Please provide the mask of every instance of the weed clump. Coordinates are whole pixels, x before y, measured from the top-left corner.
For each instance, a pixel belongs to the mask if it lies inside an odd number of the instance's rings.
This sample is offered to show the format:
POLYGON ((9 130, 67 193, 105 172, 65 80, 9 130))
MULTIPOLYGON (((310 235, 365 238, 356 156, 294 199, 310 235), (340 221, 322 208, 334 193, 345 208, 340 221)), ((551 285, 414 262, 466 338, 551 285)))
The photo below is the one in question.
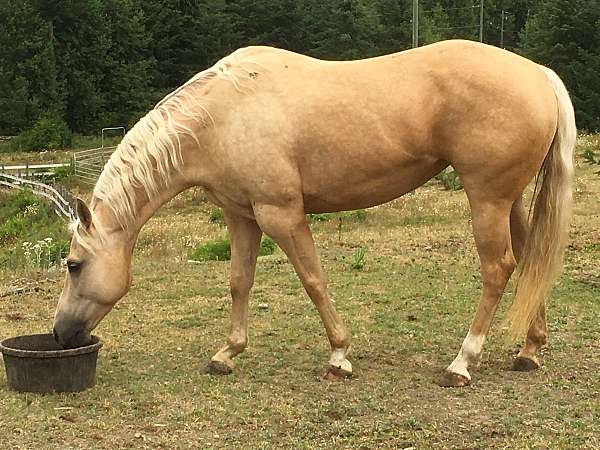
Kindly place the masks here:
POLYGON ((223 210, 220 208, 212 208, 209 215, 209 222, 211 223, 215 223, 221 225, 225 223, 223 210))
POLYGON ((445 190, 457 191, 463 189, 463 185, 456 171, 452 169, 448 169, 450 170, 445 170, 440 173, 435 178, 441 183, 445 190))
MULTIPOLYGON (((231 259, 231 248, 229 238, 224 238, 207 242, 196 247, 189 255, 189 259, 195 261, 227 261, 231 259)), ((275 242, 269 237, 264 237, 262 238, 259 250, 259 256, 264 256, 273 254, 277 246, 275 242)))
POLYGON ((0 193, 0 267, 13 268, 38 268, 47 269, 54 265, 58 265, 68 252, 69 239, 64 222, 54 211, 53 206, 43 201, 27 190, 11 193, 0 193))
POLYGON ((32 128, 22 133, 15 139, 11 140, 11 147, 15 150, 19 149, 26 151, 55 150, 70 147, 72 142, 72 133, 63 118, 56 114, 48 114, 39 118, 32 128))
POLYGON ((363 270, 365 265, 365 251, 363 247, 358 247, 360 248, 357 248, 353 255, 352 260, 350 264, 350 268, 353 270, 363 270))

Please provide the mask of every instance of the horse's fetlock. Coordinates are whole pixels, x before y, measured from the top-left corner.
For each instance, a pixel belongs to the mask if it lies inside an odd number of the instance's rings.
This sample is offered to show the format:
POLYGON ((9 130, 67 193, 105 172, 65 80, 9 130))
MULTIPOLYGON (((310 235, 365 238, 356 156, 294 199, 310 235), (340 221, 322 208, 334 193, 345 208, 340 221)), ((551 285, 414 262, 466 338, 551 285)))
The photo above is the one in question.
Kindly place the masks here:
POLYGON ((247 346, 247 338, 244 336, 234 336, 228 338, 227 342, 229 349, 237 353, 243 352, 247 346))

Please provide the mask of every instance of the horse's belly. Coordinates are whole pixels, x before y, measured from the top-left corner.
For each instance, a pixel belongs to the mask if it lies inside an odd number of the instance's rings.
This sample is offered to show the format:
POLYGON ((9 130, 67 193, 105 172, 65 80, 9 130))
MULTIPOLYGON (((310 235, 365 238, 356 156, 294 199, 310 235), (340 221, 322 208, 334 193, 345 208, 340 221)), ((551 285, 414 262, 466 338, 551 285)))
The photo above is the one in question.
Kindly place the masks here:
POLYGON ((357 170, 343 171, 342 175, 326 169, 320 171, 321 177, 313 176, 309 179, 303 178, 303 193, 305 212, 310 213, 331 212, 366 208, 388 202, 422 185, 447 166, 447 162, 438 160, 413 162, 402 167, 394 167, 384 173, 375 173, 365 172, 364 168, 355 168, 357 170))

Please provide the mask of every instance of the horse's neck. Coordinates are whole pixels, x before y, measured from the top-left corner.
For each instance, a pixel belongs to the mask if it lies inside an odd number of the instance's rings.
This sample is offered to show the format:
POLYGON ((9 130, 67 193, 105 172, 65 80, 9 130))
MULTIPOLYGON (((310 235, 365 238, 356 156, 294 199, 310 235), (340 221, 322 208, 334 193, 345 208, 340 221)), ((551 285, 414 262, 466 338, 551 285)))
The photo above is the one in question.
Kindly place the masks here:
MULTIPOLYGON (((133 216, 131 221, 127 226, 125 230, 131 239, 136 239, 138 234, 147 221, 152 217, 159 208, 185 189, 190 188, 190 183, 185 180, 182 172, 173 169, 171 175, 165 184, 161 187, 156 195, 149 196, 143 188, 136 188, 133 216)), ((123 225, 120 223, 110 207, 101 200, 95 200, 93 206, 94 215, 98 215, 107 231, 121 229, 123 225)))

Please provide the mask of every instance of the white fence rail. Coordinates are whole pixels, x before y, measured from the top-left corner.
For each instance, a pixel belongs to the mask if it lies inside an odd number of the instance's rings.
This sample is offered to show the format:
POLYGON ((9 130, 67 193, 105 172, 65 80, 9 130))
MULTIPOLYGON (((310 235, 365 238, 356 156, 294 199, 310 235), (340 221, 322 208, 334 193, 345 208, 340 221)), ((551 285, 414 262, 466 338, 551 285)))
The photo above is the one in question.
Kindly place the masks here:
POLYGON ((45 179, 54 177, 56 174, 56 170, 66 167, 71 167, 72 163, 70 161, 65 163, 50 163, 28 164, 28 163, 8 165, 0 163, 0 173, 6 173, 20 178, 31 179, 45 179))
POLYGON ((74 200, 70 193, 65 188, 58 186, 54 187, 44 183, 19 177, 5 173, 0 173, 0 186, 24 190, 28 189, 34 194, 45 198, 53 203, 57 214, 64 217, 68 220, 73 220, 75 216, 74 207, 74 200))

